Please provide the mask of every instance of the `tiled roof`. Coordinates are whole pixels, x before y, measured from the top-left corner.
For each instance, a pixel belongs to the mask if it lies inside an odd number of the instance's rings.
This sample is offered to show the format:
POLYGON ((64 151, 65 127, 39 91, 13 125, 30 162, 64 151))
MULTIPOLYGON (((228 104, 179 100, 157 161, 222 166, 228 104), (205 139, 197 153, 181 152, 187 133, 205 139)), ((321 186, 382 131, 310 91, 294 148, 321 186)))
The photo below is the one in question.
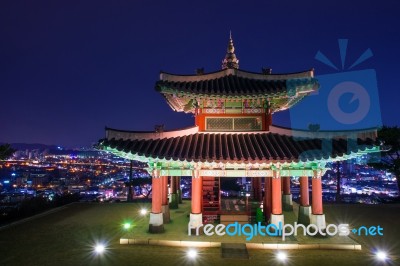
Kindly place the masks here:
POLYGON ((197 95, 206 95, 229 96, 233 97, 238 96, 250 96, 255 95, 272 96, 284 94, 288 93, 288 87, 294 88, 299 87, 308 87, 308 89, 316 90, 318 87, 318 81, 313 78, 307 78, 287 80, 282 79, 276 80, 271 80, 253 79, 230 74, 228 75, 212 79, 189 81, 177 81, 161 80, 156 83, 156 90, 161 92, 178 93, 197 95))
POLYGON ((344 139, 325 140, 317 139, 296 139, 289 136, 265 132, 266 133, 244 133, 234 134, 212 133, 198 133, 170 138, 141 140, 137 139, 130 140, 116 139, 104 139, 100 140, 99 147, 103 149, 109 148, 124 152, 146 157, 180 161, 184 160, 198 162, 249 162, 284 161, 288 162, 293 161, 320 160, 344 156, 356 152, 362 151, 373 147, 374 141, 370 139, 364 140, 358 139, 356 143, 349 143, 344 139))

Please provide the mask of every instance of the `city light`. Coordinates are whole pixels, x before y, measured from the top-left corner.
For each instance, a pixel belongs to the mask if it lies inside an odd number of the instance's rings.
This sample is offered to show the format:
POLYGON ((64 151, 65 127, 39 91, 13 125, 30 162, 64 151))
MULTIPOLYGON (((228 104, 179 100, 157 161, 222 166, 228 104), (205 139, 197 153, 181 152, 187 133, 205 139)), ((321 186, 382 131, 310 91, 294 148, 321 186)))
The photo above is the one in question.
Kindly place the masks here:
POLYGON ((143 208, 143 209, 140 210, 140 214, 144 216, 145 215, 147 214, 147 210, 143 208))
POLYGON ((198 254, 196 250, 191 249, 191 251, 190 249, 187 253, 187 255, 190 259, 194 259, 196 258, 198 254))
POLYGON ((279 261, 283 261, 282 262, 287 260, 287 254, 285 252, 281 252, 281 251, 277 253, 276 257, 279 261))
POLYGON ((386 252, 380 251, 378 251, 375 255, 377 259, 383 261, 387 260, 388 257, 386 252))

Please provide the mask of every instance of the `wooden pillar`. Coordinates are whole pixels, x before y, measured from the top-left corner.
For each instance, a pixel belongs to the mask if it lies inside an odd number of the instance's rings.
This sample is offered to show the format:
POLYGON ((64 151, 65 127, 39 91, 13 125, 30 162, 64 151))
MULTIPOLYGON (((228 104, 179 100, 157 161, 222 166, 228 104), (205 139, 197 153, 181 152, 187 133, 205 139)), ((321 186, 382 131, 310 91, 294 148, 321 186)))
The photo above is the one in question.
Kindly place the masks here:
POLYGON ((182 177, 178 176, 176 178, 176 192, 178 195, 178 203, 182 203, 182 193, 181 182, 181 178, 182 177))
POLYGON ((170 222, 170 215, 168 197, 168 176, 163 176, 161 177, 162 181, 162 209, 163 219, 163 223, 166 224, 170 222))
POLYGON ((176 178, 175 176, 171 176, 170 179, 170 208, 173 209, 177 209, 179 201, 177 193, 177 183, 176 178))
POLYGON ((202 177, 200 176, 198 177, 193 177, 192 180, 192 190, 191 209, 191 213, 194 214, 200 214, 202 211, 202 177))
POLYGON ((274 175, 272 178, 272 214, 282 214, 282 201, 281 182, 281 178, 279 172, 275 171, 274 170, 274 175))
POLYGON ((261 177, 255 177, 251 178, 254 179, 254 199, 257 201, 261 201, 262 199, 262 194, 261 177))
POLYGON ((162 205, 162 177, 158 175, 160 174, 160 170, 155 170, 153 171, 152 180, 152 206, 150 215, 149 226, 149 232, 152 233, 160 233, 164 232, 163 220, 162 205))
POLYGON ((275 170, 273 170, 272 183, 272 209, 271 213, 270 224, 273 224, 277 227, 285 225, 284 224, 284 216, 282 210, 282 183, 279 169, 275 170))
POLYGON ((283 193, 284 195, 288 195, 291 194, 290 187, 290 177, 288 176, 286 176, 282 178, 283 188, 283 193))
POLYGON ((311 224, 315 224, 319 229, 319 230, 323 229, 322 230, 326 229, 326 224, 325 215, 323 214, 322 193, 322 170, 314 170, 313 172, 312 183, 312 202, 311 211, 312 213, 310 218, 310 222, 311 224))
POLYGON ((314 174, 312 180, 312 214, 318 215, 323 214, 322 197, 322 188, 321 175, 317 172, 319 171, 314 171, 314 174))
POLYGON ((189 227, 188 232, 194 233, 196 230, 196 228, 203 225, 202 210, 202 205, 203 189, 202 178, 200 175, 200 169, 194 169, 192 175, 192 179, 191 202, 191 210, 188 227, 189 227))
POLYGON ((288 211, 292 211, 293 209, 292 197, 290 189, 291 180, 290 176, 286 176, 281 178, 282 180, 282 200, 283 210, 288 211))
POLYGON ((163 176, 161 177, 162 181, 162 205, 168 205, 168 176, 163 176))
POLYGON ((254 178, 250 178, 251 182, 251 189, 253 196, 254 198, 255 196, 255 179, 254 178))
POLYGON ((179 183, 179 177, 177 176, 174 177, 175 187, 174 185, 175 189, 174 193, 178 193, 179 187, 180 186, 179 183))
POLYGON ((170 176, 170 193, 172 194, 176 193, 176 184, 174 176, 170 176))
POLYGON ((309 185, 308 176, 301 176, 300 179, 300 205, 303 206, 309 206, 309 185))
POLYGON ((301 224, 306 225, 310 224, 311 215, 312 211, 311 212, 311 207, 309 204, 309 177, 307 176, 301 176, 300 179, 300 202, 298 214, 298 224, 301 224))
POLYGON ((161 213, 162 199, 162 178, 153 176, 152 179, 152 213, 159 214, 157 213, 161 213))
POLYGON ((263 204, 265 221, 268 221, 270 218, 271 213, 272 209, 272 178, 270 177, 265 177, 264 179, 265 185, 264 202, 263 204))

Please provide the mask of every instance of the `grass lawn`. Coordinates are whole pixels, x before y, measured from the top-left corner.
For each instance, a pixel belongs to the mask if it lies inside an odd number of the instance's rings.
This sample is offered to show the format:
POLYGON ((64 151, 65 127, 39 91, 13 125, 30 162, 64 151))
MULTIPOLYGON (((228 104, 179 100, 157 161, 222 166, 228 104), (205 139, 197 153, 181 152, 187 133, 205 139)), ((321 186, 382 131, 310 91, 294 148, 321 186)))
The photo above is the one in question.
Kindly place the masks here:
MULTIPOLYGON (((139 210, 143 207, 149 208, 149 204, 131 203, 109 204, 76 203, 58 211, 0 230, 0 265, 138 265, 218 265, 229 264, 229 266, 240 265, 283 265, 275 260, 275 250, 249 250, 250 260, 222 259, 220 248, 210 248, 198 249, 199 257, 194 261, 187 259, 185 255, 187 248, 132 245, 119 245, 119 238, 125 234, 122 228, 124 220, 134 220, 134 223, 143 224, 140 219, 146 219, 139 216, 139 210), (93 246, 98 242, 107 241, 107 252, 102 256, 93 254, 93 246)), ((376 262, 370 255, 370 248, 383 247, 390 251, 391 259, 390 266, 400 264, 398 257, 400 253, 399 242, 400 232, 398 224, 400 213, 400 205, 326 205, 325 210, 328 222, 335 223, 345 221, 350 221, 352 226, 369 225, 381 225, 384 229, 384 236, 353 237, 364 246, 362 251, 319 250, 288 250, 289 259, 287 265, 372 265, 376 262)))

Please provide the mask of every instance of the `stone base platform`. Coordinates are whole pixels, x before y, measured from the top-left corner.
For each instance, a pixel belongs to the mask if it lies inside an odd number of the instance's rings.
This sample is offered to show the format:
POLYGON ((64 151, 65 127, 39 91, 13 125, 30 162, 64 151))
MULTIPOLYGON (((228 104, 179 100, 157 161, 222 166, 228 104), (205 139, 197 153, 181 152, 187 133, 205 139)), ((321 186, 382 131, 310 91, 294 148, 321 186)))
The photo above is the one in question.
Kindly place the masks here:
MULTIPOLYGON (((269 249, 290 250, 294 249, 323 250, 361 250, 362 248, 360 244, 336 244, 332 243, 320 244, 300 244, 268 243, 245 243, 247 249, 269 249)), ((174 247, 221 247, 222 242, 208 241, 198 241, 176 240, 148 239, 120 238, 120 244, 141 245, 173 246, 174 247)))

